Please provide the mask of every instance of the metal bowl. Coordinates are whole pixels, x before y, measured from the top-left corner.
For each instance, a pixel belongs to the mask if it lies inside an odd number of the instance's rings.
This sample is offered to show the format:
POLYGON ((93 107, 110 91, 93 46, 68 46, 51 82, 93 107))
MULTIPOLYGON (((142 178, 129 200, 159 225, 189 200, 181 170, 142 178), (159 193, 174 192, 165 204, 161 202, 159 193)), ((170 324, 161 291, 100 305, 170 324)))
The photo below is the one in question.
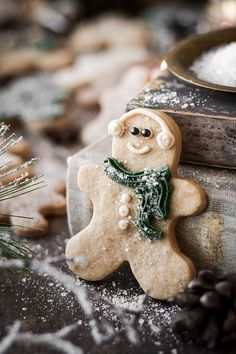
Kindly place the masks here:
POLYGON ((196 76, 190 69, 192 64, 203 52, 207 52, 212 48, 235 41, 236 41, 236 27, 211 32, 201 35, 193 36, 186 39, 182 41, 178 44, 171 50, 170 50, 165 59, 165 61, 170 72, 180 79, 191 84, 202 87, 219 91, 232 92, 236 93, 236 87, 233 87, 216 84, 205 81, 198 78, 196 76))

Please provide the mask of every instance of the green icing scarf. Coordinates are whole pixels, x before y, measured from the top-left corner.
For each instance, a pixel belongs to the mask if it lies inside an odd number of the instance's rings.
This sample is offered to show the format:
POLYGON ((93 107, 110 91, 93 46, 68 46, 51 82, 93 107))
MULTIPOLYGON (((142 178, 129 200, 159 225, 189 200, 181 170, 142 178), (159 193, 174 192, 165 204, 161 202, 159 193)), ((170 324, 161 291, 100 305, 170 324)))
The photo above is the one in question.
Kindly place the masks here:
POLYGON ((169 181, 170 181, 171 175, 168 166, 165 166, 159 169, 149 169, 139 172, 128 172, 115 158, 107 158, 104 162, 105 166, 104 170, 107 176, 115 182, 134 189, 135 193, 139 200, 139 202, 136 219, 136 225, 139 231, 146 237, 150 239, 159 239, 163 237, 163 231, 155 229, 152 225, 153 218, 155 217, 159 220, 166 220, 168 213, 168 209, 172 188, 169 181))

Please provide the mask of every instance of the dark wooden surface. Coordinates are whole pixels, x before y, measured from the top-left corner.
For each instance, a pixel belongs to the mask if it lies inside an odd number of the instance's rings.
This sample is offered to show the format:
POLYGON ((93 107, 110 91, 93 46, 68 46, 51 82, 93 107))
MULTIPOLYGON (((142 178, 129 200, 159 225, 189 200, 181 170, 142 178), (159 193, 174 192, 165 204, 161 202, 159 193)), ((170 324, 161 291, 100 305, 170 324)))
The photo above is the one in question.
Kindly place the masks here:
POLYGON ((139 95, 129 102, 128 109, 143 107, 164 111, 170 115, 177 123, 181 130, 183 138, 183 144, 182 161, 198 163, 215 166, 223 166, 231 168, 236 168, 236 97, 235 93, 224 93, 206 89, 198 88, 187 84, 177 79, 171 75, 164 75, 157 80, 152 81, 139 95))
MULTIPOLYGON (((184 353, 188 354, 211 353, 234 353, 233 348, 214 351, 208 351, 199 346, 194 344, 188 339, 182 340, 171 333, 169 326, 164 319, 171 311, 171 305, 155 301, 157 306, 153 306, 154 300, 148 299, 146 306, 152 309, 153 313, 146 311, 145 321, 136 324, 140 337, 140 343, 136 345, 130 344, 122 330, 118 331, 115 338, 99 346, 95 345, 87 325, 87 320, 73 294, 67 291, 65 296, 63 286, 46 275, 42 276, 34 272, 24 272, 16 275, 5 271, 1 274, 0 286, 1 290, 0 305, 0 314, 1 318, 0 329, 1 339, 7 333, 5 329, 17 319, 22 321, 21 330, 36 333, 54 332, 79 320, 83 321, 78 329, 73 331, 65 338, 74 344, 82 347, 85 353, 95 353, 108 354, 112 353, 121 354, 184 353), (155 318, 154 324, 161 330, 159 334, 153 332, 148 325, 148 320, 155 318)), ((107 290, 103 293, 110 292, 111 296, 117 296, 116 293, 140 294, 141 293, 128 267, 125 268, 108 280, 99 284, 90 285, 90 295, 93 300, 102 293, 101 288, 107 290), (116 288, 113 287, 116 282, 116 288), (120 293, 117 287, 121 289, 120 293)), ((54 218, 51 222, 51 227, 46 237, 37 241, 41 246, 38 256, 42 259, 64 253, 64 242, 68 235, 66 218, 54 218)), ((62 352, 47 344, 33 345, 29 340, 24 343, 15 343, 5 353, 12 354, 54 354, 62 352)), ((97 317, 110 320, 112 317, 107 309, 102 305, 103 299, 95 300, 97 317)), ((64 262, 58 262, 57 267, 68 274, 68 270, 64 262)))

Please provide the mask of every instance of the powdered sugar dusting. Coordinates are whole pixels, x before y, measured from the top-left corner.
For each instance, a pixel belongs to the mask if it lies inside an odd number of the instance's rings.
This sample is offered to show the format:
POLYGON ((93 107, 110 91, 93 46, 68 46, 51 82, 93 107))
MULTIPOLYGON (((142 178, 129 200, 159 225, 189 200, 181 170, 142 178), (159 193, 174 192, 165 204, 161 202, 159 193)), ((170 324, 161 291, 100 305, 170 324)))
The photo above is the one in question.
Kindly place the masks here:
POLYGON ((220 110, 222 114, 229 116, 233 115, 235 105, 233 99, 231 103, 231 98, 227 101, 227 105, 223 105, 218 96, 220 94, 212 90, 201 89, 197 87, 185 84, 169 74, 168 76, 160 76, 155 80, 151 81, 144 89, 141 93, 130 101, 127 106, 128 110, 140 107, 162 110, 168 113, 173 112, 184 114, 184 112, 192 114, 196 114, 197 111, 199 114, 214 115, 220 110))
MULTIPOLYGON (((145 347, 147 341, 160 352, 166 353, 181 348, 182 344, 181 340, 172 333, 170 324, 172 317, 180 308, 176 305, 171 305, 164 302, 154 300, 144 294, 136 282, 127 265, 110 279, 99 283, 87 282, 76 277, 68 271, 62 250, 66 238, 59 235, 51 242, 58 245, 52 254, 42 247, 34 247, 38 254, 37 259, 30 260, 28 265, 30 270, 17 276, 9 274, 3 275, 0 287, 5 309, 11 307, 11 317, 15 315, 15 320, 6 327, 5 335, 0 343, 0 353, 8 353, 12 345, 24 345, 27 341, 27 346, 41 345, 45 348, 53 348, 60 352, 70 354, 88 352, 100 353, 104 344, 108 345, 111 350, 125 340, 129 348, 135 351, 145 347), (85 338, 90 348, 84 349, 85 338), (14 307, 10 303, 14 293, 14 307)), ((5 267, 19 269, 25 266, 22 262, 6 262, 5 267)), ((0 266, 4 269, 4 261, 0 266)), ((8 317, 7 311, 5 321, 8 317)))
POLYGON ((159 90, 153 90, 148 86, 144 89, 144 93, 143 102, 144 107, 166 106, 170 109, 181 110, 190 109, 196 106, 200 106, 204 105, 207 101, 207 99, 203 100, 198 94, 198 89, 196 89, 196 92, 190 91, 183 95, 184 89, 184 85, 176 80, 172 80, 174 81, 160 83, 159 90))

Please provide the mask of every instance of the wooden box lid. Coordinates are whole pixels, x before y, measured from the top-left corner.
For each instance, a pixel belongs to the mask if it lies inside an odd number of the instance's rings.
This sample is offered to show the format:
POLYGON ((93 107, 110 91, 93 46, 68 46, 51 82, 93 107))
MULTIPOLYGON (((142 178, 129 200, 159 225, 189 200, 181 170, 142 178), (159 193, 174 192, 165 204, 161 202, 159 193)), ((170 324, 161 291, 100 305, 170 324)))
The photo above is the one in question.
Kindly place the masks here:
POLYGON ((236 95, 233 93, 220 92, 196 87, 189 85, 179 80, 170 74, 164 75, 155 80, 150 82, 139 95, 130 101, 128 105, 128 110, 140 107, 144 107, 165 112, 171 116, 177 123, 181 130, 183 138, 183 144, 182 161, 207 165, 236 168, 236 95))

